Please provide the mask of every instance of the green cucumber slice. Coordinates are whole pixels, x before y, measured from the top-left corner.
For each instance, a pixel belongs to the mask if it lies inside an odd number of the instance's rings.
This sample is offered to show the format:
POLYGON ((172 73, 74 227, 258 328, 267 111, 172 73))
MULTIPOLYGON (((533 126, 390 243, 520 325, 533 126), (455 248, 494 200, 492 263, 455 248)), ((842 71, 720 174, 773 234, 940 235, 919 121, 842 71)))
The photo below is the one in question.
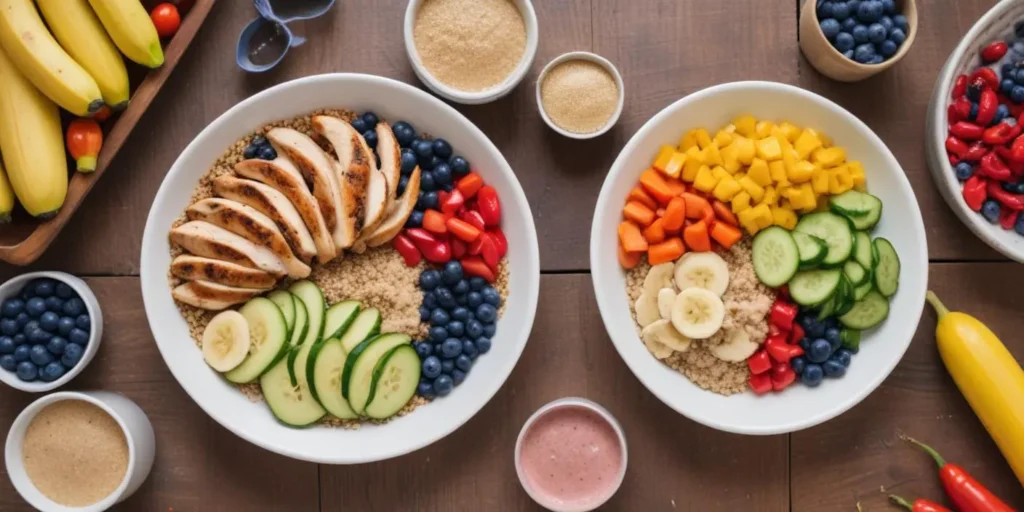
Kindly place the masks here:
POLYGON ((380 327, 382 320, 380 311, 375 308, 369 308, 360 311, 340 339, 344 349, 350 353, 362 342, 376 335, 380 332, 380 327))
POLYGON ((868 279, 868 281, 861 285, 855 288, 853 297, 855 301, 860 300, 869 292, 874 288, 872 281, 868 279))
POLYGON ((822 304, 817 317, 818 321, 822 321, 834 314, 836 307, 836 301, 837 297, 833 295, 822 304))
POLYGON ((787 230, 777 226, 773 226, 759 232, 754 238, 752 248, 752 257, 755 273, 761 282, 770 287, 780 287, 789 281, 797 271, 800 261, 798 248, 793 238, 787 230))
POLYGON ((802 232, 793 231, 791 234, 797 246, 800 259, 799 269, 805 269, 812 268, 819 264, 826 256, 828 251, 828 247, 824 240, 802 232))
MULTIPOLYGON (((312 397, 308 388, 292 382, 289 369, 289 361, 293 357, 288 357, 277 362, 271 369, 261 376, 259 382, 264 399, 275 417, 284 424, 297 427, 303 427, 314 423, 323 417, 325 413, 324 409, 312 397)), ((304 347, 295 347, 290 350, 295 353, 304 347)))
POLYGON ((288 346, 292 347, 299 346, 305 338, 309 328, 308 314, 304 303, 296 297, 292 295, 295 306, 295 325, 292 331, 288 346))
POLYGON ((882 201, 870 194, 854 190, 850 190, 841 194, 830 197, 829 202, 832 210, 850 219, 856 229, 861 230, 868 230, 875 226, 880 219, 882 212, 882 201))
POLYGON ((293 295, 284 290, 278 290, 269 294, 267 298, 274 302, 281 310, 286 322, 289 334, 289 338, 295 324, 295 299, 293 295))
POLYGON ((373 400, 373 380, 374 370, 379 361, 392 349, 398 346, 409 344, 412 339, 407 335, 395 333, 389 333, 370 338, 357 345, 347 358, 342 378, 342 393, 357 414, 362 414, 367 404, 373 400))
POLYGON ((842 346, 854 353, 859 352, 859 346, 861 338, 861 332, 858 330, 844 328, 841 332, 841 336, 842 346))
POLYGON ((889 300, 876 290, 872 290, 860 300, 856 302, 851 310, 844 315, 840 316, 839 320, 843 325, 852 329, 862 330, 871 328, 877 326, 887 318, 889 311, 889 300))
POLYGON ((325 315, 325 325, 323 335, 323 339, 338 338, 345 332, 356 317, 361 306, 360 301, 351 300, 337 303, 328 308, 325 315))
POLYGON ((819 212, 802 216, 794 230, 823 239, 828 247, 828 252, 820 264, 830 267, 839 266, 849 258, 853 250, 854 242, 850 221, 845 217, 829 212, 819 212))
POLYGON ((865 232, 859 231, 854 234, 856 241, 853 257, 856 262, 867 271, 872 271, 875 265, 875 259, 872 248, 871 237, 865 232))
POLYGON ((339 339, 331 338, 314 345, 307 363, 307 381, 311 383, 310 388, 313 397, 332 415, 341 419, 353 419, 357 416, 341 393, 341 380, 347 356, 339 339))
POLYGON ((307 280, 303 280, 294 283, 289 289, 290 292, 300 299, 305 306, 308 317, 309 326, 306 335, 300 344, 311 344, 320 340, 322 335, 326 307, 326 303, 322 291, 313 283, 307 280))
POLYGON ((249 301, 238 310, 246 319, 249 325, 250 337, 252 345, 249 354, 241 365, 224 374, 226 379, 234 383, 248 383, 254 381, 270 368, 287 353, 288 346, 287 342, 288 332, 283 314, 278 306, 271 300, 261 297, 256 297, 249 301))
POLYGON ((821 269, 815 270, 798 271, 789 284, 790 294, 796 303, 806 306, 815 306, 823 303, 832 297, 839 285, 842 272, 837 269, 821 269))
POLYGON ((888 298, 895 294, 898 288, 898 284, 900 271, 900 260, 895 250, 890 242, 884 238, 876 238, 874 241, 874 247, 878 255, 878 258, 874 273, 874 278, 875 286, 882 295, 888 298))
POLYGON ((866 282, 868 282, 870 277, 867 271, 860 264, 853 260, 848 260, 843 267, 843 271, 845 276, 854 287, 859 286, 866 282))
POLYGON ((394 348, 382 357, 374 369, 371 393, 371 400, 365 407, 365 416, 376 419, 386 419, 398 413, 409 401, 415 393, 420 378, 421 368, 420 359, 412 345, 401 345, 394 348))
POLYGON ((845 275, 841 279, 839 290, 836 296, 836 306, 834 314, 840 316, 846 313, 850 310, 855 302, 853 298, 854 292, 854 288, 845 275))

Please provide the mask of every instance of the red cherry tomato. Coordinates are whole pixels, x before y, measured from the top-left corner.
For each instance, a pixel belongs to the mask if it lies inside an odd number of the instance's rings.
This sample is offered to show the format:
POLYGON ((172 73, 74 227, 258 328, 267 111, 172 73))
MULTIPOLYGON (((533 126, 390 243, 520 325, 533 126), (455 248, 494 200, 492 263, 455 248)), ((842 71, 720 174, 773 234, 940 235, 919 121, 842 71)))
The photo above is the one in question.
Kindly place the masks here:
POLYGON ((174 35, 180 27, 181 21, 180 15, 176 6, 170 3, 162 3, 154 8, 151 14, 151 18, 159 36, 162 38, 168 38, 174 35))

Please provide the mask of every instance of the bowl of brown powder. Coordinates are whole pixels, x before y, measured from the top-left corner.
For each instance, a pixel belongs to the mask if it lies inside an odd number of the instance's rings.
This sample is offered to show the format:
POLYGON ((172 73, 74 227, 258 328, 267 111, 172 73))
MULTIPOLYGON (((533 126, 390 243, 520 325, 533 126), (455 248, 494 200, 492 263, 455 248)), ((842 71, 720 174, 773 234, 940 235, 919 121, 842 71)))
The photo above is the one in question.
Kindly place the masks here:
POLYGON ((533 61, 538 47, 538 23, 531 0, 410 0, 405 14, 404 27, 405 47, 416 75, 434 93, 446 99, 463 104, 482 104, 501 98, 522 81, 533 61))
POLYGON ((150 472, 155 454, 154 430, 145 414, 134 402, 117 393, 95 391, 91 392, 59 392, 42 397, 25 408, 14 421, 6 440, 5 459, 7 472, 16 490, 33 508, 46 512, 91 512, 105 510, 127 498, 138 489, 150 472))
POLYGON ((536 92, 538 107, 542 117, 549 127, 564 136, 579 139, 594 138, 607 132, 619 119, 624 103, 624 87, 621 75, 611 62, 595 54, 587 52, 571 52, 559 56, 546 65, 537 80, 536 92))

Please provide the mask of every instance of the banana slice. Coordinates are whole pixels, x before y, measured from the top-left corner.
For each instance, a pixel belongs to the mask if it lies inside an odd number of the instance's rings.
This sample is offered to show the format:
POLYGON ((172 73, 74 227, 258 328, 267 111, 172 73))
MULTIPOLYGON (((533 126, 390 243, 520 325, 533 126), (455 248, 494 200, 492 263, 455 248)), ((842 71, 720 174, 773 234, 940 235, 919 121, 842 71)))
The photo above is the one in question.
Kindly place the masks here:
POLYGON ((662 360, 668 358, 673 352, 673 348, 662 342, 660 331, 661 327, 655 327, 660 324, 663 325, 667 320, 658 320, 643 329, 641 333, 641 338, 645 346, 657 359, 662 360))
POLYGON ((674 275, 675 283, 680 291, 695 287, 709 290, 721 297, 725 292, 729 283, 729 270, 725 261, 717 254, 713 252, 704 252, 700 253, 688 253, 675 264, 674 275))
POLYGON ((715 293, 703 288, 690 287, 684 290, 677 295, 672 307, 671 321, 676 330, 684 336, 694 339, 705 339, 715 334, 721 327, 724 320, 725 308, 723 302, 715 293))
POLYGON ((251 343, 248 324, 244 316, 237 311, 229 310, 220 313, 213 318, 205 328, 202 339, 202 353, 207 364, 217 371, 222 373, 230 371, 240 365, 249 353, 251 343))
POLYGON ((661 344, 666 346, 673 351, 684 352, 690 348, 691 340, 681 334, 675 329, 670 320, 662 319, 654 322, 643 329, 641 335, 643 337, 649 337, 661 344))
POLYGON ((657 301, 660 317, 667 320, 671 318, 671 312, 673 304, 677 295, 674 288, 671 287, 667 288, 663 288, 657 292, 657 301))
POLYGON ((634 305, 634 310, 636 314, 637 323, 643 328, 661 318, 658 306, 655 297, 644 292, 639 296, 634 305))
POLYGON ((674 263, 664 263, 653 266, 649 269, 644 281, 644 293, 651 297, 658 297, 659 291, 664 288, 673 288, 673 275, 674 263))
POLYGON ((758 348, 758 343, 751 341, 748 334, 742 329, 736 329, 726 332, 723 342, 709 349, 714 356, 723 361, 732 362, 740 362, 744 361, 752 355, 758 348))

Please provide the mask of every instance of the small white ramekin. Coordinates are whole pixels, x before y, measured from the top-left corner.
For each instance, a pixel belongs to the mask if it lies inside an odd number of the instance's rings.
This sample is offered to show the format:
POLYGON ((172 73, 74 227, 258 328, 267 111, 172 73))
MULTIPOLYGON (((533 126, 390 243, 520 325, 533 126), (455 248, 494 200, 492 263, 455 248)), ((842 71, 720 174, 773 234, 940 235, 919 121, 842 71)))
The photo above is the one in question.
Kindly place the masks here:
POLYGON ((577 397, 566 397, 550 402, 543 406, 527 419, 518 436, 515 447, 514 458, 516 472, 522 487, 533 500, 544 508, 556 512, 585 512, 599 508, 618 491, 624 479, 627 467, 628 455, 626 439, 622 427, 610 412, 600 405, 588 399, 577 397), (622 455, 620 468, 614 482, 606 496, 594 502, 582 506, 572 507, 549 500, 531 486, 521 465, 522 444, 526 434, 537 420, 556 409, 562 408, 582 408, 590 410, 605 420, 610 427, 614 430, 617 436, 622 455))
POLYGON ((583 140, 597 137, 604 134, 614 126, 619 119, 623 109, 625 96, 624 91, 624 82, 617 68, 608 60, 596 54, 582 51, 576 51, 563 54, 555 58, 544 67, 536 82, 536 100, 538 109, 543 120, 554 131, 566 137, 583 140), (543 106, 541 89, 544 80, 551 69, 560 64, 571 60, 584 60, 596 63, 601 66, 611 74, 614 79, 618 89, 618 97, 616 110, 603 127, 597 131, 586 133, 571 132, 560 127, 550 119, 543 106))
POLYGON ((95 355, 102 339, 103 321, 100 305, 94 294, 86 283, 79 278, 67 273, 54 271, 40 271, 23 274, 6 281, 0 287, 0 303, 7 299, 18 295, 24 286, 34 279, 43 278, 49 278, 66 284, 72 288, 84 302, 91 324, 89 340, 79 363, 57 380, 50 382, 37 381, 25 382, 18 379, 15 373, 0 369, 0 381, 16 389, 34 393, 51 391, 65 384, 79 374, 90 362, 95 355))
POLYGON ((406 52, 416 75, 429 89, 442 98, 462 104, 482 104, 494 101, 506 95, 519 84, 528 72, 537 53, 539 33, 537 18, 531 0, 513 0, 522 15, 526 29, 526 47, 520 62, 510 75, 501 83, 487 90, 474 92, 463 91, 444 84, 435 78, 423 65, 416 49, 413 34, 416 14, 425 0, 410 0, 405 13, 404 22, 404 40, 406 52))
POLYGON ((129 399, 117 393, 101 391, 83 392, 58 392, 41 397, 32 403, 19 414, 12 425, 6 440, 5 451, 6 470, 16 490, 35 509, 45 512, 101 512, 131 496, 147 478, 151 470, 155 455, 155 438, 152 426, 144 411, 129 399), (59 504, 44 496, 34 485, 25 470, 22 458, 22 444, 26 431, 32 420, 46 406, 62 400, 79 400, 88 402, 102 409, 116 421, 123 431, 129 449, 129 458, 126 473, 119 486, 107 497, 91 505, 83 507, 70 507, 59 504))

